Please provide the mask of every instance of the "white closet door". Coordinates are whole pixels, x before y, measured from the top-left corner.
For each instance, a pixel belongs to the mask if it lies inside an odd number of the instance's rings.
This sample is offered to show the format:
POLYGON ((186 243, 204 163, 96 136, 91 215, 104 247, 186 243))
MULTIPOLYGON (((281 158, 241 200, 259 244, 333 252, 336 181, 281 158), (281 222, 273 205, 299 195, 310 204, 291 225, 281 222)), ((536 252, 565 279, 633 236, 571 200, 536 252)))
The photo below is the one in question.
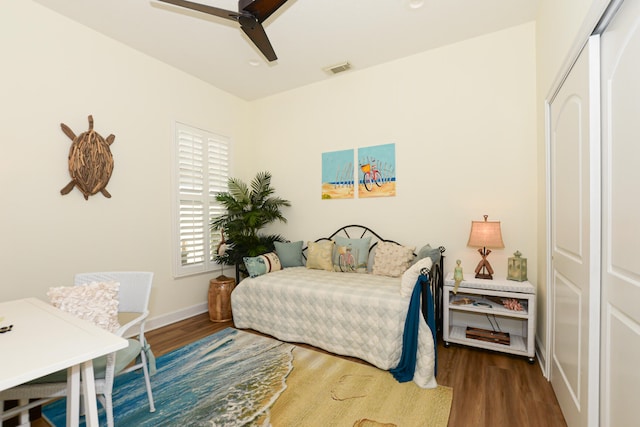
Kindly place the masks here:
POLYGON ((640 0, 625 0, 620 9, 602 35, 602 92, 603 200, 602 332, 601 377, 601 426, 637 426, 640 422, 638 410, 640 406, 640 341, 640 0))
POLYGON ((551 215, 552 281, 551 301, 552 321, 551 367, 550 379, 568 426, 596 426, 598 419, 599 315, 600 221, 600 171, 599 108, 598 37, 592 37, 581 53, 550 105, 551 215))

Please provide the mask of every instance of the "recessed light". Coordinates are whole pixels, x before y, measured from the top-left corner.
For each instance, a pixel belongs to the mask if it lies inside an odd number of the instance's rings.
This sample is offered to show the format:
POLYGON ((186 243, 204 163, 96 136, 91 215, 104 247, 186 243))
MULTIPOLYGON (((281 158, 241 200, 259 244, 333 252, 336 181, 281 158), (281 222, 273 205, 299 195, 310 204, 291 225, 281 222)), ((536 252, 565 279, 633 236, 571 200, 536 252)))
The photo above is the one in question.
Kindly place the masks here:
POLYGON ((258 67, 260 65, 260 61, 256 59, 252 59, 248 61, 249 65, 253 66, 254 67, 258 67))
POLYGON ((412 9, 417 9, 421 8, 424 4, 424 0, 409 0, 408 2, 408 6, 412 9))

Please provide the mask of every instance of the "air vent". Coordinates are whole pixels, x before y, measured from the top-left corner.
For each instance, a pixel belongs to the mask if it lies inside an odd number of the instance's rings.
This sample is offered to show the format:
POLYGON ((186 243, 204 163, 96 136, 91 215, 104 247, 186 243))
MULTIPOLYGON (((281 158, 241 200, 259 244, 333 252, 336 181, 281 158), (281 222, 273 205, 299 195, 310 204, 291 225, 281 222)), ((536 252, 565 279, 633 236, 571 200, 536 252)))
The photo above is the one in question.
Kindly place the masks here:
POLYGON ((324 69, 327 73, 332 74, 337 74, 348 70, 351 69, 351 64, 348 62, 338 64, 327 67, 324 69))

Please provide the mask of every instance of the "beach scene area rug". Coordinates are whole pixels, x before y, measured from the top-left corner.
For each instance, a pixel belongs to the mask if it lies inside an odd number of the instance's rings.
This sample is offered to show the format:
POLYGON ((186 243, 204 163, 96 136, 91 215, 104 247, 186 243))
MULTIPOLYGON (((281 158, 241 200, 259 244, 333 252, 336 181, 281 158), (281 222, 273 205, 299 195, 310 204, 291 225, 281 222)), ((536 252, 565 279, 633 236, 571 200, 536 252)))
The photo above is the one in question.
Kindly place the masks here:
MULTIPOLYGON (((157 373, 151 378, 157 412, 150 413, 142 374, 135 371, 116 377, 113 394, 115 427, 142 426, 246 426, 301 427, 308 426, 383 427, 404 426, 447 427, 453 392, 449 387, 438 386, 434 389, 422 389, 412 382, 398 383, 389 372, 269 338, 229 328, 157 358, 157 373)), ((43 407, 43 416, 53 427, 66 426, 65 410, 66 404, 64 398, 43 407)), ((100 406, 100 425, 107 425, 104 411, 100 406)))

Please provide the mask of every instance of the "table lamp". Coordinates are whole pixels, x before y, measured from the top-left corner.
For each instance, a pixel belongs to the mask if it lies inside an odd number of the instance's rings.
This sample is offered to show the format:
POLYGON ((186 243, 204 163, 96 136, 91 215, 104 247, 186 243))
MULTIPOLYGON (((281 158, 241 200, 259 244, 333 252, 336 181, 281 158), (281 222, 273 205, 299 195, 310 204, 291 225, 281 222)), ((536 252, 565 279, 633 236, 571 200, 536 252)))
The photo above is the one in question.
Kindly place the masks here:
POLYGON ((504 248, 504 244, 502 239, 500 221, 487 221, 488 215, 484 215, 484 221, 472 221, 471 230, 467 246, 473 247, 477 247, 482 259, 477 266, 475 270, 476 278, 493 280, 493 270, 486 257, 492 252, 489 248, 504 248))

